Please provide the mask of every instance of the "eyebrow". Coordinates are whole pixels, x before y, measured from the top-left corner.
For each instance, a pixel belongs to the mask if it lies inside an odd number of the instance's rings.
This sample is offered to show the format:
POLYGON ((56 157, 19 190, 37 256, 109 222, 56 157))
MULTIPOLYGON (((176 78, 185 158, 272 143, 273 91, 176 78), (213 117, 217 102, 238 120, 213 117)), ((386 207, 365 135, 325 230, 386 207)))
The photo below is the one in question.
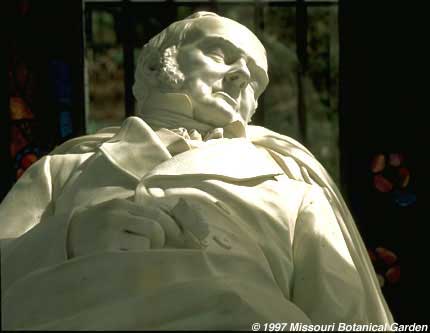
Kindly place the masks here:
POLYGON ((224 44, 224 46, 226 46, 230 49, 241 54, 244 53, 243 51, 231 42, 223 37, 217 36, 206 36, 203 40, 199 41, 199 44, 208 44, 216 42, 219 43, 224 44))
POLYGON ((240 48, 228 40, 223 37, 217 36, 207 36, 197 44, 203 44, 203 45, 215 42, 220 42, 235 52, 241 55, 245 55, 248 61, 252 62, 252 69, 256 76, 259 82, 262 82, 261 91, 264 91, 269 81, 268 76, 265 70, 259 66, 258 66, 253 57, 247 54, 240 48))

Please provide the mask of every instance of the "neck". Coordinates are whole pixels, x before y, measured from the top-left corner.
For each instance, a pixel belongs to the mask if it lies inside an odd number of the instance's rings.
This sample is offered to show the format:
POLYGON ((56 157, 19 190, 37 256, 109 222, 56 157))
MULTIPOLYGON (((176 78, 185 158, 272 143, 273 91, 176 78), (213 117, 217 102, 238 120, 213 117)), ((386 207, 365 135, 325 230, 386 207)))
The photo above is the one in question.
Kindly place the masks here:
POLYGON ((195 129, 203 134, 206 133, 214 128, 214 126, 198 121, 193 118, 193 113, 192 102, 186 94, 176 93, 153 93, 140 107, 140 112, 142 119, 146 122, 155 130, 162 128, 173 129, 182 127, 188 130, 195 129))

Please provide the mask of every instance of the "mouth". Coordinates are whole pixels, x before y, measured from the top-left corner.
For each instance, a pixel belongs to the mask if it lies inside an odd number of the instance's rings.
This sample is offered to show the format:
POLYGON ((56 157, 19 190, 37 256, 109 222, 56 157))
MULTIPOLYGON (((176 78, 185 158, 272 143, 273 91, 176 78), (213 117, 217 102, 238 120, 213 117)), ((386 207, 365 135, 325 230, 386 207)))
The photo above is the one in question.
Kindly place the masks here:
POLYGON ((227 93, 219 91, 217 92, 215 92, 214 95, 218 95, 220 96, 228 103, 234 108, 236 108, 238 104, 237 101, 227 94, 227 93))

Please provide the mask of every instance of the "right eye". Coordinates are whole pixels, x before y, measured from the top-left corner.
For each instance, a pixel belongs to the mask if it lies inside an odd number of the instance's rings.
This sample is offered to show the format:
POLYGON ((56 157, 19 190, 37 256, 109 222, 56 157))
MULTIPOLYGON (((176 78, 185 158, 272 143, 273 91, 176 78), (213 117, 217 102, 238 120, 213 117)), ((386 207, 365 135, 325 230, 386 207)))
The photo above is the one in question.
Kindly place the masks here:
POLYGON ((209 56, 214 60, 217 62, 222 63, 224 62, 224 58, 222 56, 215 54, 210 54, 209 56))
POLYGON ((224 63, 225 61, 225 57, 224 52, 221 51, 223 50, 217 49, 216 50, 212 50, 207 53, 207 55, 217 62, 224 63))

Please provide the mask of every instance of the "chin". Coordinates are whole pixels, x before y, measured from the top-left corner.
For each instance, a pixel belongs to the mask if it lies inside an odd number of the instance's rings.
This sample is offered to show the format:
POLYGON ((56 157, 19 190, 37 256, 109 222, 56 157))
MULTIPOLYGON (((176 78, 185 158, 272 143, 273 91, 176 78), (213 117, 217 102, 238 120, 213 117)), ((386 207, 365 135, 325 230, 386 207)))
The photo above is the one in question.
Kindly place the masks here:
POLYGON ((223 101, 219 102, 217 101, 209 107, 205 107, 196 112, 195 115, 196 120, 201 121, 216 127, 223 127, 234 121, 238 120, 242 120, 240 114, 233 109, 229 104, 223 101))

